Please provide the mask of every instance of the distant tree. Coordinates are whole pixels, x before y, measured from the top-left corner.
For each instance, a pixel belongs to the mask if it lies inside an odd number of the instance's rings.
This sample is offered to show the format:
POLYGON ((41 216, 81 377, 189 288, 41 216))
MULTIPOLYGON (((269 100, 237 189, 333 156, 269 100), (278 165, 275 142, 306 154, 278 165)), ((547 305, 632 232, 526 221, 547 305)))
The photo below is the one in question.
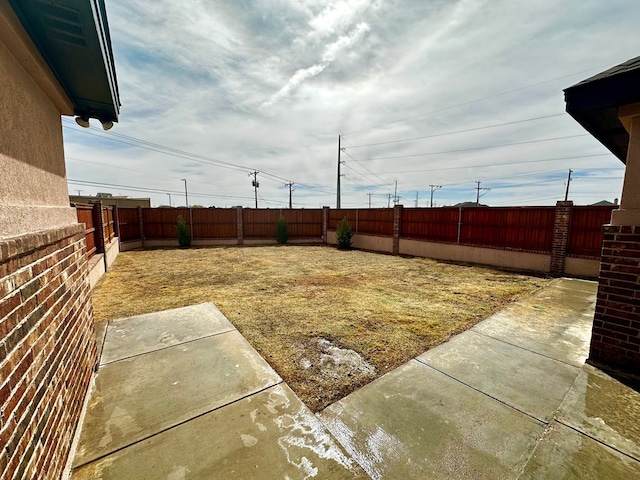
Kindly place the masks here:
POLYGON ((177 216, 177 224, 176 226, 178 237, 179 246, 183 248, 188 248, 191 244, 191 237, 185 219, 181 216, 177 216))
POLYGON ((286 221, 285 216, 281 215, 278 220, 276 224, 276 238, 279 244, 286 244, 288 239, 288 233, 286 221))
POLYGON ((205 208, 204 205, 197 204, 193 204, 189 206, 192 208, 205 208))
POLYGON ((336 232, 336 236, 338 249, 348 249, 351 247, 352 233, 351 225, 345 216, 337 227, 336 232))

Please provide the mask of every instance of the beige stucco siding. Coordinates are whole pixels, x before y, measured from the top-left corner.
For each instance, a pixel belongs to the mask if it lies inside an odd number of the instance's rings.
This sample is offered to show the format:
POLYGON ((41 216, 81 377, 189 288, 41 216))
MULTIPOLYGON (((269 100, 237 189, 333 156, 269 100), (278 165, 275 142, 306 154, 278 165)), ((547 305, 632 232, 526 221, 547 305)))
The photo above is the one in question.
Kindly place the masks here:
POLYGON ((76 223, 75 211, 69 207, 65 170, 60 112, 0 39, 0 120, 0 183, 0 238, 4 238, 76 223))

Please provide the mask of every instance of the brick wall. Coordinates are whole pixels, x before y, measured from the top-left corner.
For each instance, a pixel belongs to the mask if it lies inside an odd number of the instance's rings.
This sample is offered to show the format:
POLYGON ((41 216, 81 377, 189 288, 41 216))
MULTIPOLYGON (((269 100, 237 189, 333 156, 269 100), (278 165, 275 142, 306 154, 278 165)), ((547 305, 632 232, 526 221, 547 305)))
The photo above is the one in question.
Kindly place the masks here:
POLYGON ((0 241, 0 447, 0 479, 39 478, 59 478, 65 466, 72 439, 97 358, 93 329, 83 224, 61 228, 0 241))
POLYGON ((589 361, 598 365, 611 368, 635 375, 640 375, 640 226, 628 226, 606 225, 604 229, 604 235, 601 266, 589 361))

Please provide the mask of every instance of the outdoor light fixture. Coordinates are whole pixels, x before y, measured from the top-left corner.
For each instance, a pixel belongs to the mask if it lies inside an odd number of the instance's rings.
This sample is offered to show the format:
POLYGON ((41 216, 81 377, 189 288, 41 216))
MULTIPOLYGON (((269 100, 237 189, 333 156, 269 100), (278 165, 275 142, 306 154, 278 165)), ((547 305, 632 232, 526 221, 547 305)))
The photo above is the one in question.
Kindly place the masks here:
POLYGON ((77 124, 85 128, 90 128, 89 117, 85 115, 81 115, 83 116, 76 116, 75 120, 77 124))
POLYGON ((103 130, 108 131, 106 130, 110 130, 113 126, 113 122, 111 121, 105 121, 100 123, 102 123, 103 130))

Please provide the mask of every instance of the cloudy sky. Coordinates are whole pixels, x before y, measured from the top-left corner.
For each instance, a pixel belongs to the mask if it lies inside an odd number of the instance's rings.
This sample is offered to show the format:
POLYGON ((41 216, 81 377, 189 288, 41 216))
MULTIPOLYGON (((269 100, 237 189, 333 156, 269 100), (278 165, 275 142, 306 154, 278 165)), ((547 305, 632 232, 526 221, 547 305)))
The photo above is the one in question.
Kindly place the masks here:
POLYGON ((83 129, 68 118, 63 120, 70 194, 103 192, 152 198, 152 204, 185 205, 183 178, 187 180, 190 204, 222 207, 255 205, 250 173, 258 170, 258 207, 286 207, 291 182, 294 207, 335 206, 339 134, 342 139, 341 207, 388 206, 396 189, 400 204, 428 206, 432 184, 436 206, 476 200, 476 181, 481 181, 482 203, 494 206, 517 205, 552 205, 564 197, 568 169, 574 170, 569 197, 580 205, 620 196, 624 166, 564 112, 563 89, 640 53, 640 2, 629 0, 339 0, 322 2, 317 0, 106 0, 122 104, 120 122, 104 133, 96 120, 92 129, 83 129))

